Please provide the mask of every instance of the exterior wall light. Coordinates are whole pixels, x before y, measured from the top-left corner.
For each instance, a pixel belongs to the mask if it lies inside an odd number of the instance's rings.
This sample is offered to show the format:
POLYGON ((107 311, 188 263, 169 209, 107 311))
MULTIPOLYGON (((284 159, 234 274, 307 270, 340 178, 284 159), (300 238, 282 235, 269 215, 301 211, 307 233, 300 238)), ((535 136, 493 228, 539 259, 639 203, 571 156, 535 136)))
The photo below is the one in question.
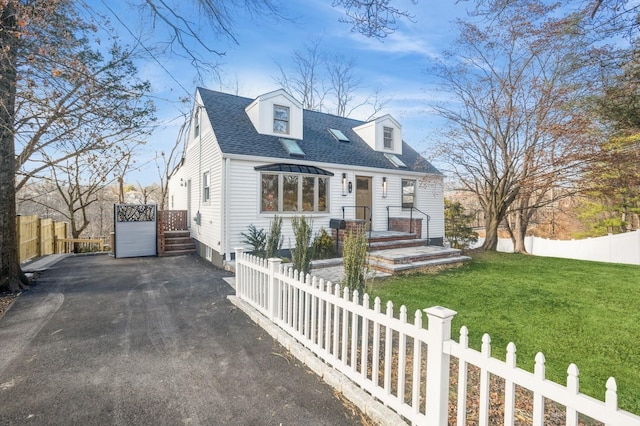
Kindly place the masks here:
POLYGON ((384 177, 382 179, 382 197, 385 198, 387 197, 387 179, 388 178, 384 177))
POLYGON ((342 195, 345 196, 347 195, 347 175, 346 173, 342 173, 342 195))

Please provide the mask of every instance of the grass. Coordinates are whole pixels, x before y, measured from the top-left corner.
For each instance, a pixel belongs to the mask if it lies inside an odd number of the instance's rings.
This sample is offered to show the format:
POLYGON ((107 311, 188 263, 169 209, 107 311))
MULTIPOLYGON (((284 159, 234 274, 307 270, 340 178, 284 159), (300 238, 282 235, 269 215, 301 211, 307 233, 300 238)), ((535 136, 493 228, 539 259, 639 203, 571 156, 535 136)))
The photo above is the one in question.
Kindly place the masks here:
POLYGON ((615 377, 618 387, 618 398, 620 408, 640 415, 640 266, 612 264, 479 251, 470 254, 473 260, 463 267, 430 274, 420 274, 395 277, 374 283, 370 296, 393 301, 395 313, 403 303, 410 313, 436 305, 444 306, 458 312, 453 321, 452 336, 457 342, 460 326, 468 326, 470 346, 479 350, 483 333, 491 335, 492 355, 504 361, 507 344, 512 340, 517 346, 517 366, 533 372, 535 353, 543 352, 546 359, 546 378, 561 384, 566 384, 566 372, 570 363, 576 363, 580 372, 580 391, 603 401, 608 377, 615 377))

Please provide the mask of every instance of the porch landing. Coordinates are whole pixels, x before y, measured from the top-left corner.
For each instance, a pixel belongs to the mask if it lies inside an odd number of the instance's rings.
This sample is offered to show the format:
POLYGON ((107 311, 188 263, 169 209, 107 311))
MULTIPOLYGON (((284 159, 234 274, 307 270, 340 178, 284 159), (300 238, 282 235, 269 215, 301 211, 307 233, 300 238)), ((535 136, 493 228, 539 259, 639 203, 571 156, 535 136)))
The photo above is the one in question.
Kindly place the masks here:
MULTIPOLYGON (((395 231, 373 231, 366 235, 369 239, 369 252, 367 260, 370 271, 370 278, 390 276, 396 274, 416 272, 437 268, 458 266, 471 259, 470 257, 461 255, 461 250, 437 246, 429 246, 427 239, 417 239, 415 234, 395 231)), ((312 274, 333 282, 340 282, 344 276, 344 271, 341 258, 312 262, 312 274)))

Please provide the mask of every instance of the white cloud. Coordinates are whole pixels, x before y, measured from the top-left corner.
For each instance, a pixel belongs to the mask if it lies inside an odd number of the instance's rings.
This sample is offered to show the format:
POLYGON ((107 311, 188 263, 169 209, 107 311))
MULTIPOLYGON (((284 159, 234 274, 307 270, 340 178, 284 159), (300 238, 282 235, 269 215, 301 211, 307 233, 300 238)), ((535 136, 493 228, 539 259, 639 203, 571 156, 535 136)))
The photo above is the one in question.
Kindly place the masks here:
POLYGON ((357 34, 351 34, 350 39, 367 50, 377 52, 388 53, 396 55, 416 55, 423 56, 427 58, 434 58, 438 56, 438 49, 431 45, 424 39, 413 34, 397 31, 383 40, 372 39, 361 36, 357 34))

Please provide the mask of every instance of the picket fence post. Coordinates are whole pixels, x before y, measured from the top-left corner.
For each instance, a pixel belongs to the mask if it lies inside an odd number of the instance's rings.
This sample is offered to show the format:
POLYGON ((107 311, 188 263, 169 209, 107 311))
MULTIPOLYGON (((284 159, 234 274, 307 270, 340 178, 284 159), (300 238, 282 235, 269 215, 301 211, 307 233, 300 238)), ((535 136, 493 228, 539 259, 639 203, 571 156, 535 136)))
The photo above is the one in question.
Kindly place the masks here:
POLYGON ((448 405, 450 364, 450 356, 443 351, 443 343, 451 339, 451 321, 457 312, 447 308, 437 306, 424 309, 428 319, 427 365, 426 406, 427 426, 446 426, 448 422, 448 405))
POLYGON ((244 247, 234 247, 235 255, 235 276, 236 296, 243 300, 244 292, 244 276, 242 268, 239 261, 244 251, 244 247))
POLYGON ((279 315, 278 309, 279 303, 278 296, 280 293, 279 285, 279 281, 276 277, 282 262, 281 258, 269 258, 268 261, 269 268, 268 289, 268 295, 269 311, 272 322, 276 323, 279 315))

